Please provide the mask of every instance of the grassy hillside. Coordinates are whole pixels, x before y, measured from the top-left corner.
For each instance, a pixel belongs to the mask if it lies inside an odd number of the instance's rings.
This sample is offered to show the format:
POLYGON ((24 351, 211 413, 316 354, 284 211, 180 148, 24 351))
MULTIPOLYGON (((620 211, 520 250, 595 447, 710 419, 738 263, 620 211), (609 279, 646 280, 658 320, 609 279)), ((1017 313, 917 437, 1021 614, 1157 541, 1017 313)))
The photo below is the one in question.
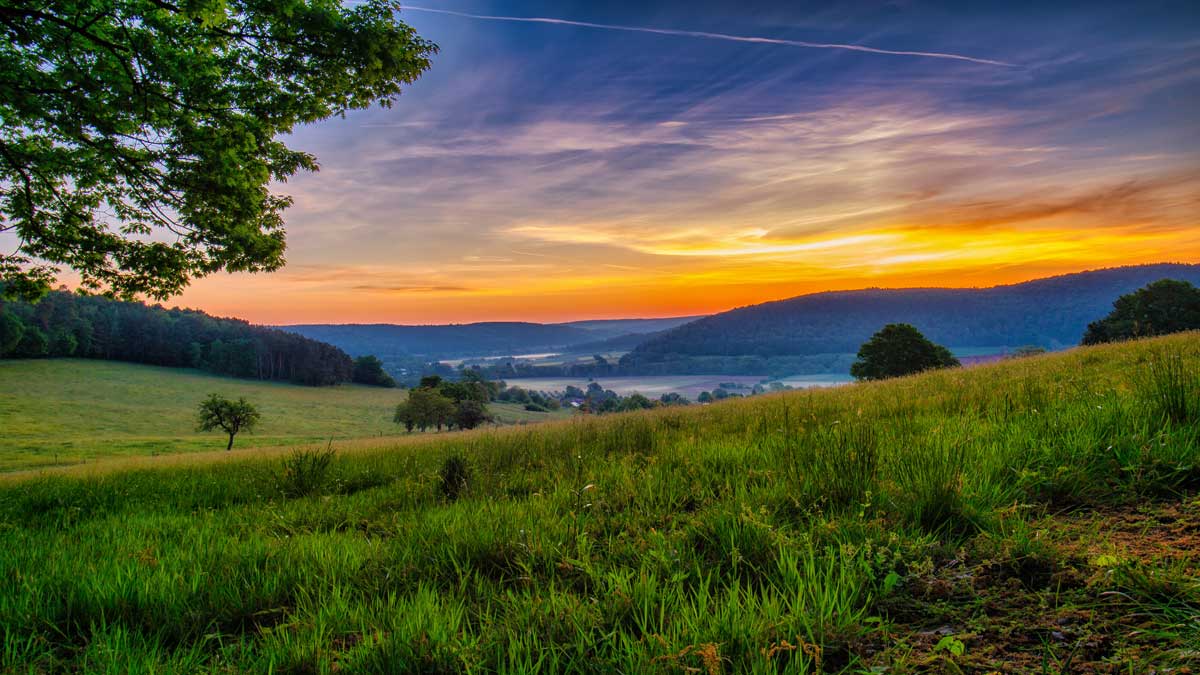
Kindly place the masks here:
POLYGON ((320 456, 279 450, 136 460, 134 464, 88 466, 0 485, 0 668, 17 672, 732 673, 879 672, 1185 672, 1200 665, 1200 541, 1200 335, 1192 334, 885 382, 550 424, 429 437, 339 443, 326 469, 320 456))
MULTIPOLYGON (((398 435, 402 430, 391 421, 395 405, 405 397, 402 391, 354 385, 311 387, 226 378, 191 370, 164 368, 106 361, 57 359, 49 360, 0 360, 0 471, 70 463, 124 455, 147 455, 224 449, 222 435, 195 432, 196 406, 209 392, 230 397, 243 396, 260 407, 264 416, 257 432, 239 435, 235 449, 268 447, 340 439, 398 435)), ((515 405, 492 406, 502 422, 532 421, 554 416, 527 412, 515 405)))

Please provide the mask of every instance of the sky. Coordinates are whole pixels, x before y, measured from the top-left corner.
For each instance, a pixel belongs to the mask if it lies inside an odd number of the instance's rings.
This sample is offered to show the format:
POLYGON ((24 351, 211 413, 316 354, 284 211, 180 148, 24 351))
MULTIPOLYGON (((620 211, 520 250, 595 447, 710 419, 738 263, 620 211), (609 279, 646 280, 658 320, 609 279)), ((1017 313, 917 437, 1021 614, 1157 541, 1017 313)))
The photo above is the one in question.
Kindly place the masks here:
POLYGON ((987 286, 1088 269, 1149 262, 1200 262, 1200 3, 981 3, 729 2, 551 2, 422 0, 397 15, 441 48, 430 70, 389 109, 374 108, 294 130, 288 144, 316 154, 322 169, 274 188, 296 200, 287 213, 288 266, 273 274, 221 274, 200 280, 168 303, 266 323, 438 323, 501 320, 543 321, 702 314, 816 291, 870 287, 987 286))

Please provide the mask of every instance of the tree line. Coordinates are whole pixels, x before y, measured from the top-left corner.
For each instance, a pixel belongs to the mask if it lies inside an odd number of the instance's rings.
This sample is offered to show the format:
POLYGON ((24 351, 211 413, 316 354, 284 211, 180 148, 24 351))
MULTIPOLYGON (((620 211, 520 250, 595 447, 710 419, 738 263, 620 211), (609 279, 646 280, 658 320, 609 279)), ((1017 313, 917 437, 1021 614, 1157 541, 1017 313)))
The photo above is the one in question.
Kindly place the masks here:
POLYGON ((282 381, 314 386, 332 385, 352 381, 383 386, 395 386, 376 358, 362 357, 355 361, 337 347, 285 331, 254 325, 242 320, 212 317, 202 311, 154 306, 59 290, 51 292, 36 303, 17 301, 0 302, 0 358, 70 357, 121 361, 160 366, 194 368, 221 375, 252 379, 282 381))

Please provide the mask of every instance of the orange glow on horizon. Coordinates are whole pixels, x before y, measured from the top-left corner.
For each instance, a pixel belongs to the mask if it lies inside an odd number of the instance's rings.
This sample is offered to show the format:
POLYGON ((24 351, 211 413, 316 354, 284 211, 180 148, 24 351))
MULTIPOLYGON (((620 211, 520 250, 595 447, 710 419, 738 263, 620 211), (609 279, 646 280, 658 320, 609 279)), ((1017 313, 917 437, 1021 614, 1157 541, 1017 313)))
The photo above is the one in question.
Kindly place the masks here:
MULTIPOLYGON (((838 234, 826 238, 770 239, 759 233, 713 241, 707 250, 701 242, 658 241, 640 252, 660 264, 652 266, 597 264, 587 267, 551 265, 493 278, 491 274, 472 275, 460 270, 461 286, 436 276, 423 286, 375 284, 369 280, 388 275, 387 268, 330 269, 315 275, 286 270, 272 275, 226 275, 202 280, 168 305, 195 306, 215 314, 235 316, 266 324, 313 323, 466 323, 480 321, 524 321, 555 322, 601 318, 660 317, 715 313, 736 307, 816 292, 877 287, 985 287, 1104 267, 1161 262, 1200 263, 1200 233, 1195 229, 1100 229, 1005 227, 985 230, 897 225, 848 235, 838 234)), ((554 243, 561 244, 569 231, 559 230, 554 243)))

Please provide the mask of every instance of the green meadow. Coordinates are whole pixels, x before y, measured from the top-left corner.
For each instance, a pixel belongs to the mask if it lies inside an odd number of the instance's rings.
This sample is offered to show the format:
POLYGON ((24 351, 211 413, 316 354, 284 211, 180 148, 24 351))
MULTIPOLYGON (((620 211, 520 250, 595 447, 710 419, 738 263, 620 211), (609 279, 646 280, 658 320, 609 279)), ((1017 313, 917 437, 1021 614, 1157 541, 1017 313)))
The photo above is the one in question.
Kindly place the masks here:
MULTIPOLYGON (((118 460, 10 477, 0 484, 0 667, 9 672, 196 673, 967 673, 1191 672, 1200 665, 1200 336, 1193 333, 825 390, 798 391, 698 406, 410 438, 334 441, 329 454, 317 446, 118 460)), ((6 416, 13 400, 29 408, 16 417, 25 443, 69 437, 86 444, 88 433, 121 435, 123 416, 144 404, 163 438, 216 380, 199 376, 168 391, 143 378, 139 404, 105 401, 98 372, 67 392, 47 383, 16 391, 11 368, 80 368, 65 362, 1 365, 6 416), (56 404, 89 413, 72 419, 56 404), (38 409, 55 425, 37 426, 38 409)), ((387 432, 388 396, 357 389, 311 390, 249 384, 264 406, 264 436, 318 438, 330 432, 316 417, 338 406, 342 437, 387 432)))
MULTIPOLYGON (((353 385, 314 387, 228 378, 197 371, 106 361, 71 359, 0 360, 0 472, 49 466, 76 464, 119 456, 132 457, 225 449, 221 434, 196 432, 196 413, 199 402, 210 392, 233 398, 244 396, 262 410, 262 422, 254 432, 239 435, 234 449, 277 447, 344 439, 402 435, 403 430, 392 422, 394 408, 406 396, 401 390, 353 385)), ((568 413, 529 413, 517 405, 493 404, 491 408, 501 425, 564 417, 568 413)))

